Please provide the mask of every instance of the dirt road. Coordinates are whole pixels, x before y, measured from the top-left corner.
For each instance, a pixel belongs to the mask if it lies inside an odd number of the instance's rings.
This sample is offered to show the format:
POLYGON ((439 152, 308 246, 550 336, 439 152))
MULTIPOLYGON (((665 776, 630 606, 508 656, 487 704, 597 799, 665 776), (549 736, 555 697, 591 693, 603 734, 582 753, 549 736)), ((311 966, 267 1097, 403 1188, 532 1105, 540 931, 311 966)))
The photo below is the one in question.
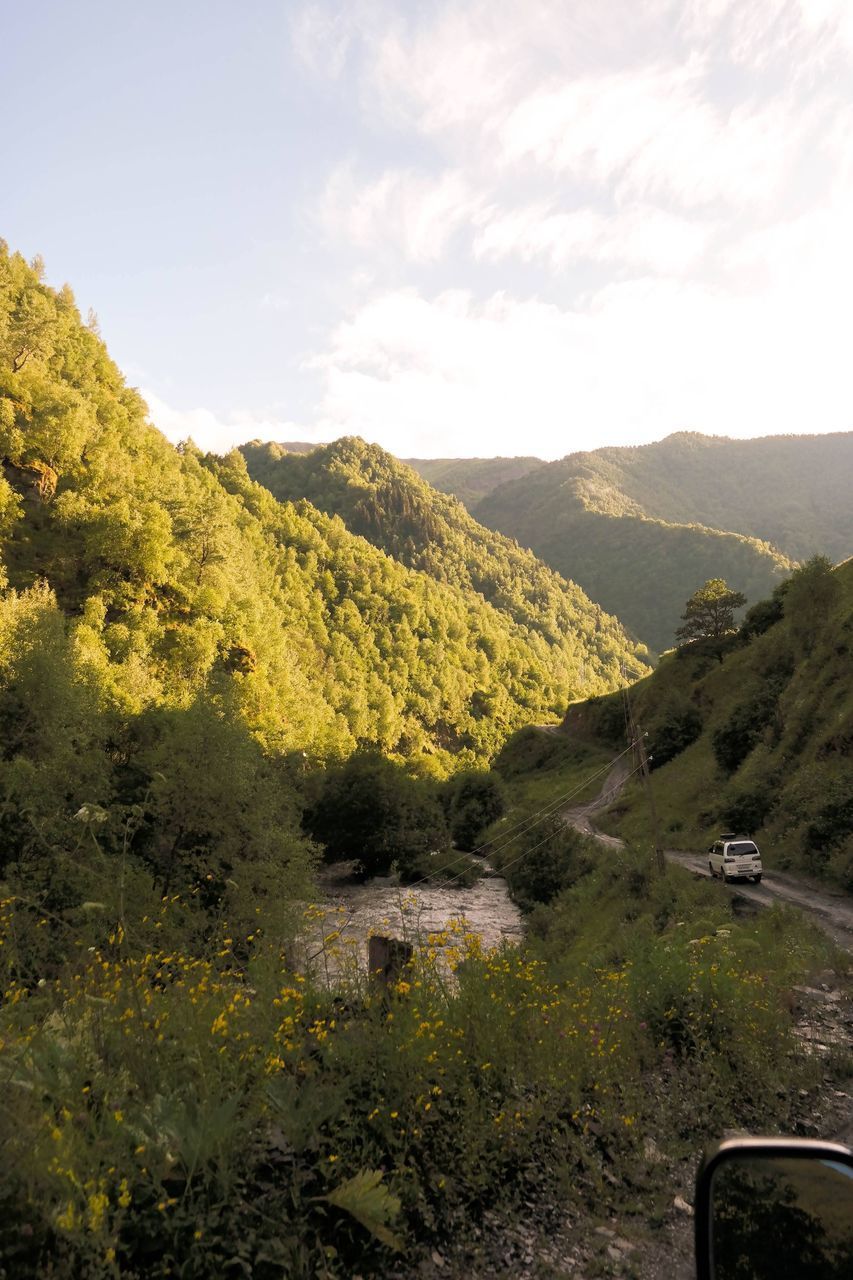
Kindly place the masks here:
MULTIPOLYGON (((843 949, 853 952, 853 899, 842 892, 812 885, 802 878, 780 872, 765 872, 760 885, 739 882, 725 888, 734 896, 760 907, 770 906, 774 901, 784 901, 801 908, 843 949)), ((622 758, 607 776, 598 797, 586 804, 562 811, 562 818, 568 825, 612 848, 622 847, 624 841, 598 831, 593 822, 594 815, 608 807, 621 791, 631 771, 631 766, 627 758, 622 758)), ((710 875, 707 854, 667 849, 664 854, 669 860, 706 877, 710 875)))

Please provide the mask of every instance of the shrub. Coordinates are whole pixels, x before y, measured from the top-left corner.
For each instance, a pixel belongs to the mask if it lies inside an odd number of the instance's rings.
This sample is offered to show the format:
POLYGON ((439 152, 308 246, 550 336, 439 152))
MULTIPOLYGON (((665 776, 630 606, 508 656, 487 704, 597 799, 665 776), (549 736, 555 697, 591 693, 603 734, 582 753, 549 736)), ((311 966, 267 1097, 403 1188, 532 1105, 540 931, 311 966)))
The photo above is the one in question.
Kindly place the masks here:
POLYGON ((498 774, 489 771, 471 770, 456 775, 448 785, 450 830, 455 845, 460 849, 468 851, 473 850, 483 829, 502 816, 506 806, 505 789, 498 774))
POLYGON ((778 697, 775 687, 761 688, 747 700, 735 707, 725 724, 713 732, 712 747, 718 765, 729 773, 734 772, 746 758, 760 739, 764 730, 772 721, 778 707, 778 697))
POLYGON ((658 769, 675 757, 700 737, 702 730, 702 716, 696 705, 686 699, 670 698, 659 711, 649 727, 649 749, 651 769, 658 769))
POLYGON ((342 766, 330 771, 319 799, 306 812, 305 823, 312 836, 325 845, 328 860, 353 859, 359 860, 364 875, 387 874, 395 860, 405 867, 431 850, 447 848, 449 832, 438 798, 438 789, 431 781, 412 777, 403 768, 376 754, 365 752, 354 755, 342 766))

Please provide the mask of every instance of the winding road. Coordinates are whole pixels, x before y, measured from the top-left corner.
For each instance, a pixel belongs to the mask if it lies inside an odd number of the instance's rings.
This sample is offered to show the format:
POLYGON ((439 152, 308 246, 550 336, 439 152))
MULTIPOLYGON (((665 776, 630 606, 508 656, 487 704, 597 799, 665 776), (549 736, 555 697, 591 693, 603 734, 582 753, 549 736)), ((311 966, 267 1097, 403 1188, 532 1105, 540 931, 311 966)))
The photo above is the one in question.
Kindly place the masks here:
MULTIPOLYGON (((839 947, 853 952, 853 899, 841 891, 828 890, 825 886, 815 887, 803 878, 786 873, 765 870, 760 885, 738 883, 724 887, 736 899, 762 907, 770 906, 774 901, 782 901, 798 907, 811 916, 839 947)), ((616 848, 624 846, 622 840, 599 831, 593 823, 594 815, 608 807, 619 794, 631 772, 631 764, 623 757, 609 772, 598 796, 585 804, 562 811, 562 820, 583 834, 594 838, 607 847, 616 848)), ((706 854, 670 849, 664 851, 667 860, 706 877, 710 875, 706 854)))

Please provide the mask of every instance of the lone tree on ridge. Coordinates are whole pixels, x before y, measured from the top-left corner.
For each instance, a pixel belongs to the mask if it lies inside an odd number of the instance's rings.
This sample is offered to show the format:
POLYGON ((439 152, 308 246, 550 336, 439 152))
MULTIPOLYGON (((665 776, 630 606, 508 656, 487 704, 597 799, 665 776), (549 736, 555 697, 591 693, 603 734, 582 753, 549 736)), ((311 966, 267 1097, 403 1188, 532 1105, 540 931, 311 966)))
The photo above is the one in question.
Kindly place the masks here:
POLYGON ((742 593, 732 590, 722 578, 707 580, 688 600, 682 617, 684 625, 677 629, 676 636, 680 644, 702 640, 710 642, 709 646, 715 651, 721 663, 723 659, 723 639, 735 630, 734 611, 746 604, 746 598, 742 593))

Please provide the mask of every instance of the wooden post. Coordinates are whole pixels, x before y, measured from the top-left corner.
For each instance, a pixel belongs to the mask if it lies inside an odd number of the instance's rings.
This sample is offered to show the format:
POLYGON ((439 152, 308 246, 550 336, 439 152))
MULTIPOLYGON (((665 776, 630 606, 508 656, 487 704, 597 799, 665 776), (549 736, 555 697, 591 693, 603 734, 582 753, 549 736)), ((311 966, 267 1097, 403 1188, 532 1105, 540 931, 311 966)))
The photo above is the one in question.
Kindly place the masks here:
POLYGON ((665 859, 660 837, 658 817, 652 787, 648 759, 645 744, 645 736, 639 725, 636 725, 637 739, 642 781, 648 800, 652 822, 656 869, 659 874, 663 874, 665 870, 665 859))
POLYGON ((413 957, 413 945, 397 938, 376 935, 369 938, 368 945, 368 965, 370 977, 380 985, 387 989, 390 984, 398 979, 404 967, 413 957))
MULTIPOLYGON (((655 864, 657 874, 663 874, 665 870, 665 858, 660 838, 658 818, 651 782, 648 758, 645 746, 645 735, 640 726, 635 720, 626 681, 622 688, 623 704, 628 742, 633 749, 632 755, 636 756, 640 770, 642 785, 647 797, 652 821, 655 864)), ((626 680, 626 671, 624 661, 621 668, 623 680, 626 680)))

